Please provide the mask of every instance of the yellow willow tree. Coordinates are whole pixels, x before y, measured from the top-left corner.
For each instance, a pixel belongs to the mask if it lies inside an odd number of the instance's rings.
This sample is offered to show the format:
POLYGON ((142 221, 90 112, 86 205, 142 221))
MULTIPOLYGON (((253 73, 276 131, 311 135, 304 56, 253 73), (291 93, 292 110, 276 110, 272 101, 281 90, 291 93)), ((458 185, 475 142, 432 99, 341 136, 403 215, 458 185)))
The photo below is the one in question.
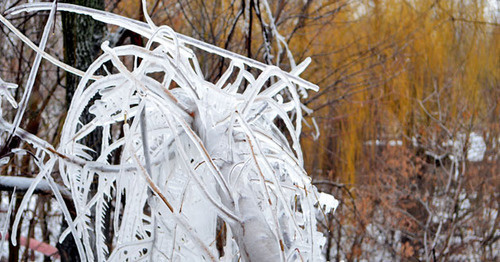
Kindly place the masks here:
POLYGON ((353 187, 346 201, 327 226, 331 231, 328 257, 335 256, 339 259, 367 258, 374 255, 370 250, 377 250, 387 255, 385 259, 414 257, 420 260, 466 259, 487 260, 499 256, 495 252, 487 253, 496 245, 490 239, 498 229, 498 217, 494 211, 498 209, 498 198, 494 193, 499 184, 498 171, 499 67, 498 20, 487 1, 358 1, 343 5, 338 0, 331 3, 339 7, 338 13, 327 22, 319 23, 301 30, 301 41, 304 54, 313 58, 312 66, 306 73, 308 79, 314 79, 323 89, 305 102, 313 109, 322 134, 319 138, 319 146, 314 146, 309 136, 304 142, 307 169, 318 177, 317 185, 339 188, 353 187), (468 242, 471 238, 479 239, 481 244, 468 242), (332 178, 348 184, 331 183, 332 178))
MULTIPOLYGON (((367 158, 374 153, 376 144, 391 140, 397 143, 412 144, 412 139, 430 139, 444 125, 458 126, 467 123, 485 127, 492 125, 492 119, 487 117, 498 101, 498 47, 498 27, 485 1, 474 1, 470 2, 417 0, 413 1, 359 1, 345 5, 339 1, 332 1, 332 5, 338 5, 338 14, 325 23, 320 23, 304 28, 296 46, 303 47, 304 54, 313 58, 312 67, 306 71, 308 79, 315 79, 323 89, 305 102, 314 109, 318 109, 316 116, 323 134, 319 139, 321 148, 305 146, 309 161, 307 165, 316 175, 336 177, 351 183, 355 182, 356 173, 367 167, 367 158)), ((311 145, 311 141, 305 141, 306 145, 311 145)))

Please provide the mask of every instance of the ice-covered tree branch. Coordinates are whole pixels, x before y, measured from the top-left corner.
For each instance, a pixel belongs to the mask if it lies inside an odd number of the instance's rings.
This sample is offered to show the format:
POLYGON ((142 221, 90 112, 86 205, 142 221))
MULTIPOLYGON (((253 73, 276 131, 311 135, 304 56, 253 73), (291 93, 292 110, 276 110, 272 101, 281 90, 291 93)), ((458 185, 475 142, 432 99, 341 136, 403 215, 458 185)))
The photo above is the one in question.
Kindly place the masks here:
MULTIPOLYGON (((146 23, 90 8, 59 3, 56 10, 86 15, 105 23, 121 26, 148 39, 145 47, 130 45, 111 47, 107 41, 100 46, 104 53, 92 63, 82 76, 69 107, 57 147, 18 127, 18 116, 12 124, 0 118, 0 131, 12 133, 35 147, 42 156, 38 162, 40 172, 34 180, 6 179, 5 183, 23 185, 28 191, 17 212, 26 208, 30 195, 38 190, 52 190, 61 207, 68 225, 60 240, 72 234, 82 260, 117 261, 147 259, 154 261, 232 261, 240 259, 247 261, 316 261, 320 258, 325 239, 316 226, 316 216, 324 205, 317 202, 320 196, 303 168, 303 158, 299 140, 302 131, 303 107, 298 93, 307 90, 318 90, 317 86, 298 76, 309 63, 310 58, 287 72, 175 32, 167 26, 156 26, 146 12, 146 23), (229 59, 230 65, 215 83, 206 80, 192 47, 229 59), (106 214, 113 215, 112 240, 107 235, 106 214), (64 202, 64 196, 72 199, 76 215, 70 215, 64 202), (223 254, 213 245, 218 237, 224 239, 223 254), (88 144, 87 137, 100 135, 100 145, 88 144), (52 171, 57 170, 64 186, 55 184, 52 171), (218 236, 217 223, 223 223, 227 229, 222 236, 218 236), (98 72, 107 72, 98 77, 98 72)), ((6 12, 11 16, 19 13, 55 9, 53 4, 35 3, 16 7, 6 12)), ((41 47, 34 48, 38 59, 49 58, 41 47)), ((328 209, 335 208, 336 202, 328 198, 328 209)), ((56 66, 68 69, 60 63, 47 59, 56 66)), ((28 42, 17 30, 16 35, 28 42)), ((19 223, 19 212, 14 223, 19 223)))

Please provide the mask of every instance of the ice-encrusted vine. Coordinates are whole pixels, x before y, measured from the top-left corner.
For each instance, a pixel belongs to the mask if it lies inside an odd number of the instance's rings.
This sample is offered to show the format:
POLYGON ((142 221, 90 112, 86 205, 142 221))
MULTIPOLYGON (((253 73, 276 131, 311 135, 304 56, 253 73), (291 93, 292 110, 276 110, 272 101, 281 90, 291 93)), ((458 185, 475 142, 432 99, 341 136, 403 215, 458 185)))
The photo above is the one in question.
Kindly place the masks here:
MULTIPOLYGON (((147 259, 151 261, 236 261, 240 258, 246 261, 320 261, 324 237, 316 228, 318 193, 304 170, 300 139, 303 108, 297 90, 318 90, 317 86, 298 77, 311 60, 306 60, 289 72, 262 63, 177 33, 167 26, 156 26, 146 14, 147 23, 84 7, 59 3, 56 10, 89 15, 102 22, 126 28, 148 39, 146 47, 128 45, 111 48, 107 41, 102 44, 103 54, 83 73, 55 59, 43 51, 46 39, 37 47, 18 31, 1 15, 0 20, 37 53, 37 59, 44 58, 63 69, 82 77, 70 106, 57 148, 18 127, 18 119, 12 124, 0 118, 0 130, 15 133, 36 148, 46 161, 38 163, 41 171, 27 192, 15 222, 19 223, 19 215, 39 181, 47 180, 60 204, 69 226, 59 240, 73 233, 82 260, 117 261, 147 259), (231 63, 216 84, 206 81, 191 46, 227 58, 231 63), (76 208, 77 217, 71 217, 51 174, 56 166, 76 208), (112 251, 108 250, 104 232, 106 211, 114 213, 112 251), (224 254, 221 258, 216 247, 217 228, 221 221, 226 225, 224 254), (103 130, 100 148, 88 148, 86 137, 97 130, 103 130), (81 122, 82 114, 91 114, 90 121, 81 122), (128 58, 135 62, 129 68, 122 62, 128 58), (108 71, 104 76, 97 73, 102 69, 108 71), (104 65, 113 65, 113 71, 104 65), (92 184, 98 189, 90 190, 92 184), (94 223, 89 218, 95 215, 94 223)), ((9 10, 8 14, 49 10, 55 11, 55 3, 34 3, 9 10)), ((0 93, 15 106, 8 89, 16 87, 0 80, 0 93)))

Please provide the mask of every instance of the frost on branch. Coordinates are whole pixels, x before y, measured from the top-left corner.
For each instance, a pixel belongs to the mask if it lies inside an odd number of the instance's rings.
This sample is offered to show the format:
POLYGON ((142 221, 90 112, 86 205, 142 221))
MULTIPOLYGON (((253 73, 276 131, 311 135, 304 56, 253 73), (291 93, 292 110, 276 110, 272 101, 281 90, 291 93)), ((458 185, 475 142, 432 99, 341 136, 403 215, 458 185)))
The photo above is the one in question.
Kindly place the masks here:
MULTIPOLYGON (((148 17, 148 24, 101 11, 60 3, 57 10, 90 15, 97 20, 126 28, 149 39, 145 47, 129 45, 111 48, 107 42, 102 44, 103 54, 83 73, 66 118, 58 149, 19 128, 14 130, 28 142, 48 156, 36 181, 47 180, 54 190, 58 191, 50 172, 57 166, 66 187, 70 190, 77 214, 74 219, 65 211, 70 226, 61 238, 74 234, 82 260, 134 261, 145 258, 151 261, 237 261, 239 257, 244 261, 320 261, 324 238, 316 227, 318 194, 304 170, 299 138, 301 131, 303 105, 299 99, 298 89, 318 90, 316 86, 298 77, 309 63, 309 59, 296 67, 289 73, 179 34, 166 26, 156 27, 148 17), (231 63, 218 82, 212 83, 205 80, 191 46, 227 58, 231 63), (114 218, 112 252, 105 241, 105 213, 111 211, 114 218), (101 148, 89 148, 84 142, 86 137, 97 129, 103 130, 101 148), (216 247, 217 229, 221 222, 225 225, 224 257, 220 258, 216 247), (81 115, 91 113, 91 121, 82 124, 81 115), (96 75, 100 68, 109 73, 103 76, 96 75), (123 61, 133 60, 133 66, 126 66, 123 61), (90 190, 91 184, 97 184, 97 190, 90 190), (95 214, 95 223, 89 218, 95 214)), ((18 7, 9 13, 50 10, 53 4, 38 3, 18 7)), ((1 120, 1 130, 10 131, 13 125, 1 120)), ((58 66, 74 73, 79 72, 59 62, 58 66)), ((55 193, 60 203, 65 208, 60 193, 55 193)), ((49 57, 43 51, 34 49, 42 56, 49 57)))

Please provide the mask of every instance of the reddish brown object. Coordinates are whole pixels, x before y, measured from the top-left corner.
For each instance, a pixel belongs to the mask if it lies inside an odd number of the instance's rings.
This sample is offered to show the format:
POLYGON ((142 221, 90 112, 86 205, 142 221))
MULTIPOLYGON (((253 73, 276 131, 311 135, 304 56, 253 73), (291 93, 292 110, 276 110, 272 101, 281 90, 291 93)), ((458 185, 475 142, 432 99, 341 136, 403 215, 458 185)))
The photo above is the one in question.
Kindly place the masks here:
MULTIPOLYGON (((29 238, 29 247, 28 245, 28 241, 25 237, 21 236, 20 239, 20 244, 23 246, 28 247, 28 248, 41 253, 45 255, 45 256, 49 256, 53 258, 59 258, 59 254, 57 248, 51 245, 44 242, 39 241, 33 238, 29 238)), ((9 234, 7 232, 6 236, 6 240, 10 239, 9 238, 9 234)), ((0 238, 2 238, 1 233, 0 234, 0 238)))

